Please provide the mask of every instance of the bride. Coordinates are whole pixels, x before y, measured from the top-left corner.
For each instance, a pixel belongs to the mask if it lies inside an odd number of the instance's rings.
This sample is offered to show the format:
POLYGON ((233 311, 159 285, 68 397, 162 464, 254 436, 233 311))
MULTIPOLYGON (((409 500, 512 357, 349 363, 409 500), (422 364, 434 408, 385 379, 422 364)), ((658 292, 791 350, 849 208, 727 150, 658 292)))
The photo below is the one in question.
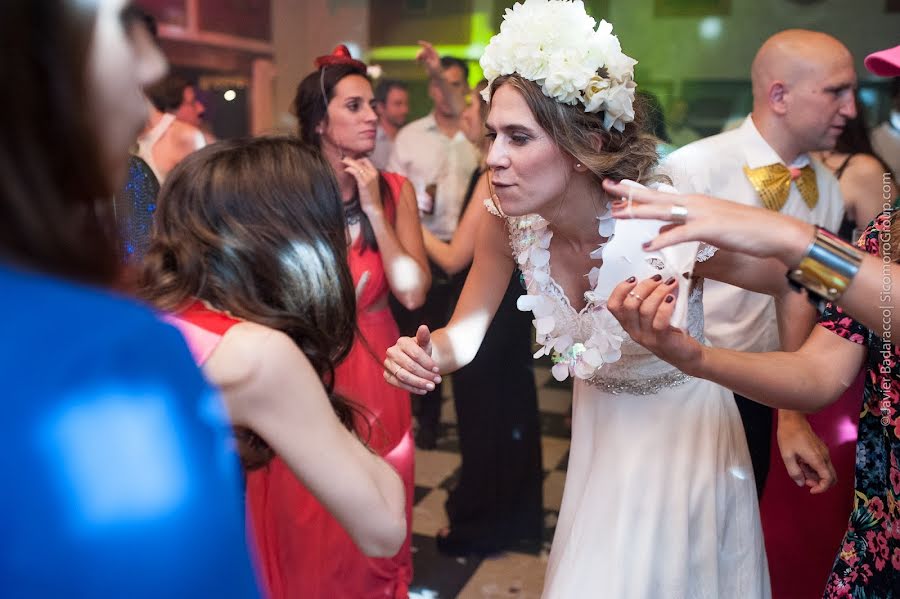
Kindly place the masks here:
MULTIPOLYGON (((657 160, 653 140, 641 134, 642 112, 634 103, 633 60, 622 53, 608 23, 595 24, 579 2, 528 0, 507 11, 501 32, 492 39, 481 61, 488 81, 490 151, 487 160, 495 192, 487 206, 502 217, 489 219, 479 232, 474 262, 452 319, 445 328, 432 332, 422 325, 414 338, 401 338, 386 354, 384 377, 391 383, 418 394, 473 359, 505 289, 502 284, 518 266, 528 293, 519 300, 520 309, 534 311, 539 355, 552 354, 556 378, 574 377, 573 430, 566 485, 545 583, 544 598, 593 596, 639 598, 769 598, 770 590, 751 464, 739 416, 730 390, 683 374, 630 340, 606 308, 606 290, 622 280, 613 270, 612 236, 628 221, 613 222, 601 180, 629 179, 658 188, 666 179, 654 172, 657 160)), ((679 286, 681 272, 663 268, 657 279, 673 289, 665 301, 672 302, 683 287, 688 332, 702 340, 702 277, 713 278, 774 295, 783 315, 792 312, 791 324, 811 318, 803 299, 789 290, 780 265, 695 245, 687 259, 695 277, 679 286)), ((784 344, 800 343, 808 329, 797 326, 782 332, 784 344)))

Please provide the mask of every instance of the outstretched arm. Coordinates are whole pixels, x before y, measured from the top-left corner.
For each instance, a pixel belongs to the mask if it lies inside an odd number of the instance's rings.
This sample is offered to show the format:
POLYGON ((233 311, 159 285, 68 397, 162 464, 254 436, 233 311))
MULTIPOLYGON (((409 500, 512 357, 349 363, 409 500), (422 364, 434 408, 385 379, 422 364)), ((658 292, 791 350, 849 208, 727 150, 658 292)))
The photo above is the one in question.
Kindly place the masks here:
POLYGON ((382 459, 368 450, 337 418, 318 376, 304 354, 286 334, 252 323, 242 323, 229 330, 204 366, 204 372, 222 391, 233 424, 247 426, 265 440, 298 478, 340 523, 363 552, 372 556, 388 557, 395 554, 406 538, 405 499, 403 485, 397 473, 382 459))
POLYGON ((436 373, 443 374, 454 371, 470 362, 475 356, 506 290, 506 285, 515 267, 512 257, 504 219, 490 218, 482 220, 476 244, 474 261, 452 317, 446 327, 429 334, 425 326, 420 327, 417 338, 402 337, 388 352, 384 364, 384 376, 390 383, 420 395, 433 387, 433 383, 440 380, 436 373))
POLYGON ((440 61, 440 56, 430 42, 422 40, 418 41, 420 48, 416 56, 416 61, 420 63, 425 69, 430 78, 437 84, 443 95, 448 101, 451 110, 455 116, 460 115, 465 107, 465 98, 463 93, 459 90, 454 89, 445 78, 443 72, 443 68, 440 61))
POLYGON ((704 346, 679 329, 668 326, 674 307, 674 287, 648 279, 640 282, 622 282, 613 292, 608 301, 608 307, 632 339, 687 374, 711 380, 765 405, 808 412, 817 410, 835 401, 853 381, 866 355, 865 348, 817 326, 799 350, 792 352, 749 353, 704 346), (631 291, 645 300, 641 301, 630 295, 631 291))
POLYGON ((490 196, 486 171, 479 178, 472 193, 471 199, 450 242, 445 242, 439 239, 424 227, 422 231, 428 256, 448 274, 455 274, 462 270, 472 262, 475 249, 477 234, 481 221, 488 216, 487 212, 481 200, 490 196))
MULTIPOLYGON (((617 218, 649 218, 671 221, 675 223, 650 243, 647 250, 655 250, 684 241, 697 240, 707 242, 720 248, 764 258, 775 258, 783 264, 793 266, 799 263, 815 233, 814 227, 802 221, 766 210, 742 205, 701 195, 674 195, 612 183, 608 178, 602 185, 614 197, 628 198, 631 192, 632 202, 620 201, 613 204, 613 215, 617 218), (680 216, 671 214, 674 205, 684 206, 687 210, 686 223, 678 222, 680 216)), ((900 265, 893 262, 885 263, 876 256, 865 255, 857 274, 837 303, 849 314, 871 330, 882 331, 884 310, 896 311, 896 295, 884 287, 884 280, 900 280, 900 265)))

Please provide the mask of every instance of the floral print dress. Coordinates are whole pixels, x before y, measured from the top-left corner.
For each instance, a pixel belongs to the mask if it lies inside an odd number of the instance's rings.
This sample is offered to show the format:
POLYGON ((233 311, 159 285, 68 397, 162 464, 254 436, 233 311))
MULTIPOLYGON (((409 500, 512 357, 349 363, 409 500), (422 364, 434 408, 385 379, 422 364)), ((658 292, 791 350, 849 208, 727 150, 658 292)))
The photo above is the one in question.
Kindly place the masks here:
MULTIPOLYGON (((900 598, 900 446, 900 367, 900 350, 883 331, 879 331, 887 341, 846 314, 837 306, 829 303, 818 324, 852 342, 867 346, 865 381, 857 444, 854 507, 824 594, 825 598, 881 599, 900 598)), ((883 234, 890 231, 890 212, 881 215, 868 227, 858 243, 860 248, 877 255, 881 241, 889 241, 883 234)))

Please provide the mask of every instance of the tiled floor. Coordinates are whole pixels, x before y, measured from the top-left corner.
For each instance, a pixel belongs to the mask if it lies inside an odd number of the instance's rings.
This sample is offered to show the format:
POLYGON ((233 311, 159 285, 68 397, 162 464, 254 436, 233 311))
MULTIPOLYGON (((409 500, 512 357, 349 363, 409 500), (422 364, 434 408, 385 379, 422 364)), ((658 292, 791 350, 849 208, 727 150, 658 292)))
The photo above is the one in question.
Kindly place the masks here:
POLYGON ((460 460, 452 398, 444 399, 441 430, 437 449, 432 451, 416 450, 416 491, 414 500, 413 525, 414 579, 410 595, 411 599, 451 599, 457 597, 464 599, 501 598, 540 599, 549 548, 561 501, 569 443, 569 411, 571 399, 571 387, 555 383, 547 367, 539 366, 535 369, 541 419, 544 480, 545 534, 543 550, 534 554, 511 552, 487 558, 458 558, 446 557, 437 552, 433 536, 447 523, 444 505, 447 494, 459 472, 460 460))

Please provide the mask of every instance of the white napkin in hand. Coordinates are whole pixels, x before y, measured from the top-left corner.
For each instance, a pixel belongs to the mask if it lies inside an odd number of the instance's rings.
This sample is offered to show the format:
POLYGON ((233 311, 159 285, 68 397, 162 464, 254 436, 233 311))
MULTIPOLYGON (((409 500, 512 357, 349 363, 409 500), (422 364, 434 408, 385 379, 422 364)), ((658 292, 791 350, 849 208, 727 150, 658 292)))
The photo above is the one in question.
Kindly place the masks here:
MULTIPOLYGON (((678 289, 675 310, 670 321, 671 326, 685 329, 687 321, 688 296, 690 285, 690 280, 700 242, 687 242, 668 247, 658 251, 647 251, 643 249, 642 244, 656 237, 661 227, 670 223, 657 220, 624 219, 616 221, 614 235, 604 248, 602 254, 603 262, 599 272, 599 277, 595 291, 600 298, 607 299, 616 286, 631 276, 635 276, 639 282, 659 273, 664 281, 674 276, 678 281, 678 289)), ((676 192, 671 186, 654 186, 657 190, 672 193, 676 192)), ((639 185, 624 179, 623 183, 639 185)))

